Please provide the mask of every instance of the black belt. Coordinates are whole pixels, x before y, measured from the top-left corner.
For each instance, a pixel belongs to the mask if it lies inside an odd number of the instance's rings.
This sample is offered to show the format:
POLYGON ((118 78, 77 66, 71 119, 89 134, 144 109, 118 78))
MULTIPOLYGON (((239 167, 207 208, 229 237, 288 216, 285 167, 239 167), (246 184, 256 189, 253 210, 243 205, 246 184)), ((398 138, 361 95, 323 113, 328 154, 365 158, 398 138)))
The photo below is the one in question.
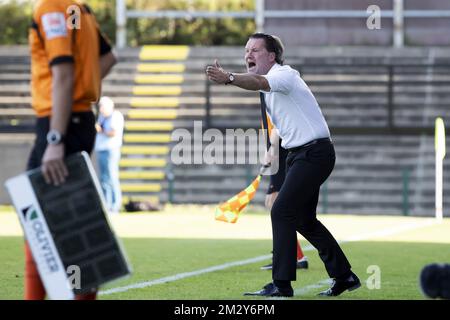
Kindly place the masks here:
POLYGON ((331 138, 327 137, 328 138, 322 138, 314 140, 311 141, 307 143, 297 147, 286 149, 290 152, 296 152, 301 150, 305 148, 316 144, 327 143, 332 143, 332 142, 331 138))

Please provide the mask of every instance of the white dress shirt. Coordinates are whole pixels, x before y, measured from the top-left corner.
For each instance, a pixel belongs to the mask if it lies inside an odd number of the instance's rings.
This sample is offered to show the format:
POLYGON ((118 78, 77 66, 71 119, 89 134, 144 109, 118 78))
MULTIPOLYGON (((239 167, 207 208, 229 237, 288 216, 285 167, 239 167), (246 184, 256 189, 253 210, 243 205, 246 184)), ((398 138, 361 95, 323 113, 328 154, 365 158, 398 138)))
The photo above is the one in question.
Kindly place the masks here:
POLYGON ((276 63, 266 75, 262 75, 267 79, 271 89, 269 93, 261 90, 265 95, 265 99, 268 113, 272 122, 277 129, 282 140, 282 147, 287 149, 297 147, 316 139, 330 137, 328 126, 317 102, 311 91, 301 77, 298 71, 293 69, 288 65, 282 66, 276 63))

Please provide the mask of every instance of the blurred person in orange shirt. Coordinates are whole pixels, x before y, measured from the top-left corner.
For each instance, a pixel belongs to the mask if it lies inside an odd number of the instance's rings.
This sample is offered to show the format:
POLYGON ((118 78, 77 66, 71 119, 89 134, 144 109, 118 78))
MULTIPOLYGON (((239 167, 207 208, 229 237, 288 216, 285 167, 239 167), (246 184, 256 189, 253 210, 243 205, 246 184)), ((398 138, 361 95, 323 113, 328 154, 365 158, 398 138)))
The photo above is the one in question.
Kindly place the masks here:
MULTIPOLYGON (((40 0, 35 3, 33 11, 33 21, 29 36, 29 43, 31 54, 31 72, 32 106, 37 116, 36 127, 36 138, 27 165, 28 170, 41 167, 46 182, 57 186, 64 182, 68 174, 64 159, 67 155, 83 151, 91 153, 94 145, 96 133, 95 118, 90 104, 97 102, 100 96, 102 78, 106 76, 117 61, 109 43, 100 31, 92 11, 89 7, 74 0, 40 0)), ((45 300, 46 293, 28 244, 25 242, 25 289, 24 296, 26 300, 45 300)), ((89 294, 75 296, 80 300, 96 298, 96 291, 89 294)))

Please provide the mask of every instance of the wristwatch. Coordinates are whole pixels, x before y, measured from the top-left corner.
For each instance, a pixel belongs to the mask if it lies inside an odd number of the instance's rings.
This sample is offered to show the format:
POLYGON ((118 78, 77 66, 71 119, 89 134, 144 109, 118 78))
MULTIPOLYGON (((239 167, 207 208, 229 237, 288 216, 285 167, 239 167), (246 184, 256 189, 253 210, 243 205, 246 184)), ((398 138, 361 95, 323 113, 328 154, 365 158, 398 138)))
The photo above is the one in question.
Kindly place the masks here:
POLYGON ((53 129, 49 131, 46 137, 47 139, 47 143, 50 145, 56 145, 62 143, 64 139, 62 134, 58 131, 53 129))
POLYGON ((232 73, 228 73, 228 81, 224 84, 228 85, 226 84, 231 84, 235 79, 234 75, 232 73))

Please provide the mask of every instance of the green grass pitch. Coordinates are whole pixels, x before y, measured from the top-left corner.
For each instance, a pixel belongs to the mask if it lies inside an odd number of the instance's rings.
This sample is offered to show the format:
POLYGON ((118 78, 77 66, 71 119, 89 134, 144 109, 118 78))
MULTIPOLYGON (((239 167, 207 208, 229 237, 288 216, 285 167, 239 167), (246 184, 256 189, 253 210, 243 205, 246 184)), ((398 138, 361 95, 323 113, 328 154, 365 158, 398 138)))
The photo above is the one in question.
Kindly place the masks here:
MULTIPOLYGON (((125 214, 111 218, 114 228, 122 240, 134 273, 129 277, 107 285, 100 291, 147 282, 269 254, 271 249, 270 230, 270 220, 265 212, 246 211, 235 225, 214 221, 212 207, 188 206, 169 206, 161 213, 125 214)), ((319 218, 339 240, 351 239, 357 235, 360 240, 341 243, 342 247, 363 285, 357 291, 347 292, 335 299, 425 299, 419 288, 419 274, 425 264, 437 262, 450 262, 450 235, 447 231, 450 225, 449 218, 441 224, 433 224, 430 218, 320 215, 319 218), (380 268, 380 289, 370 288, 366 281, 371 279, 370 265, 380 268), (376 234, 385 229, 385 234, 376 234)), ((201 300, 230 299, 248 299, 242 292, 258 290, 271 279, 271 272, 260 270, 260 266, 271 260, 265 259, 258 262, 225 268, 216 271, 187 276, 181 279, 139 288, 131 288, 123 292, 99 295, 99 299, 197 299, 201 300)), ((0 210, 0 299, 23 299, 23 239, 17 219, 9 207, 0 210)), ((328 286, 324 282, 328 277, 315 249, 306 249, 305 254, 309 257, 309 270, 297 270, 297 281, 292 283, 297 295, 292 299, 323 299, 315 295, 328 286)), ((301 238, 302 247, 307 248, 308 243, 301 238)), ((258 301, 263 298, 250 298, 258 301)))

